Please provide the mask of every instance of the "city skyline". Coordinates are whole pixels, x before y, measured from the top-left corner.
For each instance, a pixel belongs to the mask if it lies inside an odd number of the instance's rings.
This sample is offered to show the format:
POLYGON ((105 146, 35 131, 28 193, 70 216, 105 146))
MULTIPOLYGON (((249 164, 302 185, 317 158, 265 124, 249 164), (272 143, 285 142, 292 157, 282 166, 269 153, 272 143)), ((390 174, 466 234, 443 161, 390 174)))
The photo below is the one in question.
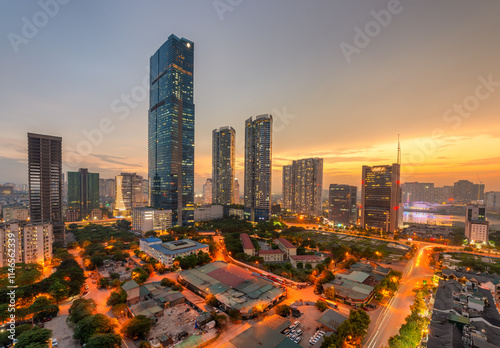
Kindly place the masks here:
MULTIPOLYGON (((496 113, 500 105, 496 96, 500 71, 495 61, 494 32, 499 25, 494 19, 500 4, 487 0, 480 7, 465 3, 402 3, 401 8, 359 54, 353 54, 348 62, 341 48, 342 43, 353 45, 357 29, 374 20, 371 11, 379 12, 387 8, 387 2, 377 1, 369 4, 304 3, 243 4, 224 14, 223 21, 210 3, 196 8, 175 4, 177 12, 194 14, 185 24, 174 18, 168 25, 148 21, 146 29, 137 29, 122 20, 110 32, 102 31, 113 5, 95 4, 86 7, 75 2, 61 7, 58 14, 27 43, 19 44, 17 54, 8 38, 1 42, 4 65, 0 68, 6 82, 1 98, 3 127, 0 131, 0 178, 5 182, 27 183, 26 145, 24 139, 28 131, 63 137, 64 173, 84 167, 104 178, 113 177, 123 171, 147 175, 146 145, 148 97, 142 81, 146 78, 149 55, 173 33, 197 42, 197 75, 195 104, 202 116, 198 118, 195 131, 195 191, 200 193, 203 182, 211 176, 210 130, 228 124, 243 135, 244 120, 253 115, 267 113, 274 114, 273 193, 281 190, 281 167, 296 158, 324 157, 324 183, 360 185, 361 166, 395 163, 396 134, 401 133, 402 155, 402 181, 435 182, 437 187, 464 179, 485 184, 487 191, 500 190, 499 169, 497 150, 500 143, 496 113), (306 49, 317 52, 300 71, 292 70, 307 56, 294 50, 298 41, 307 37, 319 37, 306 43, 306 49), (258 29, 255 23, 277 18, 285 31, 272 31, 266 23, 258 29), (94 132, 106 118, 112 120, 109 133, 102 133, 102 142, 94 132), (76 147, 87 150, 84 131, 97 139, 86 157, 76 147), (95 29, 75 18, 82 11, 95 19, 95 29), (263 49, 280 64, 270 64, 256 53, 263 49), (131 101, 135 107, 127 107, 120 97, 133 94, 140 98, 131 101), (70 38, 83 47, 65 50, 70 38), (423 13, 430 13, 423 28, 417 24, 423 13), (20 94, 30 99, 30 104, 20 107, 20 94), (356 124, 353 132, 335 132, 352 124, 356 124), (305 90, 310 91, 310 101, 297 97, 305 90), (65 51, 74 62, 75 69, 64 61, 65 51), (193 22, 207 26, 205 32, 192 26, 193 22), (111 77, 100 87, 103 75, 111 77), (443 131, 438 142, 431 137, 443 131), (425 34, 440 32, 430 40, 425 34), (69 162, 77 154, 82 161, 69 162), (311 25, 295 26, 299 20, 311 25), (263 31, 270 35, 256 40, 263 31), (241 84, 239 89, 232 88, 235 82, 241 84), (376 123, 383 118, 386 126, 376 123), (155 33, 148 37, 143 30, 155 33), (87 53, 80 58, 82 48, 87 53), (116 53, 121 56, 116 65, 116 53), (85 40, 89 34, 94 40, 85 40), (462 23, 465 14, 467 25, 462 23)), ((10 17, 1 20, 4 31, 20 34, 23 16, 30 18, 41 9, 36 3, 9 5, 10 17)), ((145 9, 125 2, 122 10, 129 21, 135 22, 167 6, 157 3, 145 9)), ((236 147, 236 177, 243 178, 243 142, 239 137, 236 147)))

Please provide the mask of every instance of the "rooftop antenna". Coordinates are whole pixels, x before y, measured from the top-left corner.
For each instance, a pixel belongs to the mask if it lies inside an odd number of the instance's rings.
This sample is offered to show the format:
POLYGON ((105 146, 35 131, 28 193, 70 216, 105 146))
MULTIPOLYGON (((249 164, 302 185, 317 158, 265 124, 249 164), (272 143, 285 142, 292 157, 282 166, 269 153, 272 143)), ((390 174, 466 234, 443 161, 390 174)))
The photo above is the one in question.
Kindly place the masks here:
POLYGON ((400 166, 401 164, 401 153, 400 140, 400 136, 398 133, 398 147, 397 162, 400 166))

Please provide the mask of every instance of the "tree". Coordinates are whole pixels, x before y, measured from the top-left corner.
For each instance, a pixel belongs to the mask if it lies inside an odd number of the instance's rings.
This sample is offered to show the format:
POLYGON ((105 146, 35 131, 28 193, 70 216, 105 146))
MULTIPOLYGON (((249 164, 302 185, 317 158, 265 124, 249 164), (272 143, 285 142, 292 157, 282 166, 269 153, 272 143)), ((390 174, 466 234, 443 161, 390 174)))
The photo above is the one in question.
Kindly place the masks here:
POLYGON ((177 284, 172 280, 168 278, 162 278, 161 282, 161 286, 172 287, 177 284))
POLYGON ((146 264, 142 266, 145 271, 147 272, 148 276, 152 274, 154 271, 154 269, 153 265, 152 265, 148 263, 149 264, 146 264))
POLYGON ((211 306, 216 307, 218 305, 218 301, 214 295, 212 294, 208 294, 205 299, 206 304, 210 305, 211 306))
POLYGON ((69 313, 68 320, 73 323, 76 324, 81 320, 85 318, 94 314, 96 307, 97 307, 95 301, 92 299, 87 299, 81 298, 74 301, 69 309, 69 313))
POLYGON ((114 331, 117 326, 117 319, 112 319, 103 314, 95 314, 87 317, 78 322, 75 328, 73 338, 78 340, 82 343, 86 343, 94 335, 99 334, 114 333, 114 331))
POLYGON ((299 269, 303 269, 304 268, 304 264, 301 262, 297 262, 297 268, 299 269))
POLYGON ((128 311, 128 305, 125 303, 119 303, 121 304, 117 304, 112 307, 112 312, 114 316, 118 318, 119 317, 126 315, 126 314, 128 311))
POLYGON ((335 298, 335 291, 333 286, 326 288, 324 291, 325 296, 330 300, 334 300, 335 298))
POLYGON ((226 316, 222 314, 217 314, 215 312, 213 315, 215 323, 216 321, 216 326, 221 329, 224 327, 227 320, 227 318, 226 316))
POLYGON ((24 332, 17 336, 18 341, 16 345, 15 344, 16 348, 33 348, 46 347, 50 338, 53 335, 51 330, 35 327, 33 329, 24 332))
POLYGON ((68 290, 67 286, 64 285, 62 281, 58 280, 56 280, 51 284, 49 288, 49 292, 51 295, 56 301, 58 304, 60 300, 67 297, 68 295, 68 290))
POLYGON ((152 348, 149 342, 147 341, 142 341, 139 346, 139 348, 152 348))
POLYGON ((101 267, 104 263, 104 258, 102 256, 96 255, 91 257, 90 260, 95 266, 96 267, 101 267))
POLYGON ((312 265, 310 263, 306 263, 305 265, 305 269, 311 270, 312 269, 312 265))
POLYGON ((115 291, 112 292, 108 298, 106 304, 109 306, 113 306, 122 303, 126 303, 127 299, 127 295, 125 291, 122 291, 124 290, 120 288, 115 291))
POLYGON ((326 310, 328 307, 328 306, 325 301, 320 300, 318 299, 315 304, 318 309, 322 312, 326 310))
POLYGON ((140 338, 144 339, 149 332, 151 328, 152 324, 150 319, 143 315, 138 315, 131 319, 126 322, 125 323, 122 328, 121 331, 123 334, 132 339, 140 338))
POLYGON ((280 316, 285 317, 289 316, 291 312, 291 309, 289 305, 283 304, 284 305, 279 305, 275 307, 275 313, 280 316))
POLYGON ((231 309, 228 313, 229 317, 230 318, 232 322, 236 322, 240 320, 241 320, 242 316, 239 310, 235 309, 231 309))
POLYGON ((132 279, 138 283, 139 285, 144 284, 147 279, 149 278, 149 274, 141 267, 137 267, 132 271, 131 276, 132 274, 132 279))
POLYGON ((112 333, 109 333, 105 334, 96 334, 90 337, 85 347, 88 348, 120 348, 121 346, 121 338, 119 335, 112 333))
POLYGON ((107 288, 109 286, 110 282, 109 278, 105 277, 103 277, 99 279, 98 284, 100 286, 104 288, 107 288))

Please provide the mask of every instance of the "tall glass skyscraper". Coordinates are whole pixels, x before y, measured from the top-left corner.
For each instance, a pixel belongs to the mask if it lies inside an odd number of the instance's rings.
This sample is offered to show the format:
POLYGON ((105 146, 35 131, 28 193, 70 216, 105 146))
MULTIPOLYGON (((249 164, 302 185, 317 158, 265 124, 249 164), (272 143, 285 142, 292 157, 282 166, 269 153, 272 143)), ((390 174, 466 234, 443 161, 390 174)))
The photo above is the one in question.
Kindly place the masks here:
POLYGON ((245 162, 244 195, 245 219, 252 221, 265 221, 270 219, 271 210, 272 156, 272 125, 273 121, 272 116, 268 114, 255 116, 255 119, 250 118, 245 121, 245 162))
POLYGON ((234 195, 235 158, 235 130, 231 127, 220 127, 222 128, 213 130, 212 153, 212 203, 224 205, 229 205, 233 203, 234 195))
POLYGON ((150 107, 148 115, 148 152, 150 196, 150 205, 156 208, 161 208, 172 210, 172 222, 173 226, 194 224, 194 119, 195 109, 193 99, 194 43, 186 39, 171 35, 168 39, 154 54, 150 59, 150 107))

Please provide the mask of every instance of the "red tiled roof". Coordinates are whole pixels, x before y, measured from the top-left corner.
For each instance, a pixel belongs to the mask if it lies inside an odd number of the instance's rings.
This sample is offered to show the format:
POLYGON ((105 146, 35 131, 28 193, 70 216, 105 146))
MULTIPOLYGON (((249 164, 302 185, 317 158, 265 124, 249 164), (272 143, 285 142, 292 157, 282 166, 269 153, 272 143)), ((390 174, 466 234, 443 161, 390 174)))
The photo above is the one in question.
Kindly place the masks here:
POLYGON ((278 238, 278 241, 285 247, 290 249, 291 248, 296 248, 293 244, 286 239, 282 237, 278 238))
POLYGON ((259 254, 283 254, 280 250, 276 249, 277 250, 259 250, 259 254))
POLYGON ((243 245, 243 249, 254 249, 254 246, 250 238, 247 233, 242 233, 240 236, 243 245))
POLYGON ((233 265, 229 265, 225 268, 220 268, 209 273, 207 275, 223 283, 230 287, 235 287, 247 280, 253 279, 252 278, 251 274, 235 266, 231 267, 233 265))
POLYGON ((294 259, 292 260, 301 261, 308 260, 315 261, 319 262, 320 261, 319 257, 318 257, 314 255, 290 255, 290 258, 294 259))

